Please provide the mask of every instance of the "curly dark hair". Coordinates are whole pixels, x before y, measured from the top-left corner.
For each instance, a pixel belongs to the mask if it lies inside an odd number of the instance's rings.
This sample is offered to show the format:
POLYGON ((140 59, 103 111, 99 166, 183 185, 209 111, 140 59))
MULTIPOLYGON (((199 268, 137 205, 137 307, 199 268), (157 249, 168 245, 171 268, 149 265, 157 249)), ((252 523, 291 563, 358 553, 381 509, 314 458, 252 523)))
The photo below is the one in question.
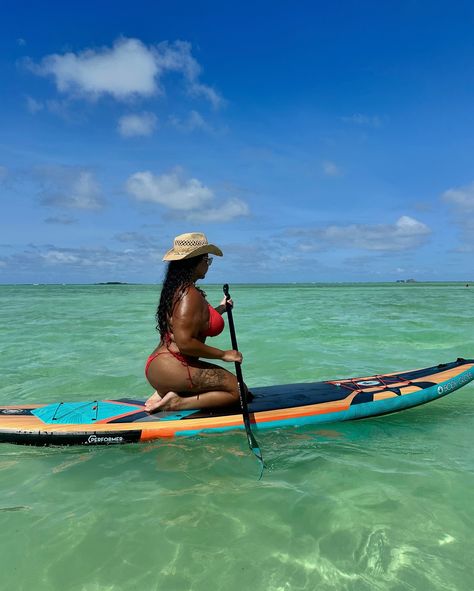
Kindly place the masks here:
MULTIPOLYGON (((196 268, 207 255, 201 255, 195 257, 169 262, 165 274, 159 302, 155 316, 156 320, 156 329, 160 332, 161 342, 165 341, 166 334, 170 332, 170 322, 174 308, 177 303, 184 295, 187 290, 193 283, 192 277, 196 268)), ((205 298, 207 296, 201 288, 196 287, 205 298)))

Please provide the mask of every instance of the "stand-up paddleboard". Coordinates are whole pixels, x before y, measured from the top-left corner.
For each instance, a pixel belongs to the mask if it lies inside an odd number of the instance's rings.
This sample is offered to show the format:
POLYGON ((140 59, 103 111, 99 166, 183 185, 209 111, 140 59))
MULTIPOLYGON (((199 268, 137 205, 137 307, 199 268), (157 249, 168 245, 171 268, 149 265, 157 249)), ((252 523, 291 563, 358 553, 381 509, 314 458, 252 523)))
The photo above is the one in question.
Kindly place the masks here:
MULTIPOLYGON (((474 360, 458 360, 429 368, 349 379, 252 388, 253 399, 248 403, 250 421, 257 430, 352 420, 378 416, 418 406, 449 394, 474 379, 474 360)), ((244 428, 240 407, 170 412, 146 413, 143 401, 125 398, 115 400, 70 402, 47 404, 28 404, 0 407, 0 442, 36 445, 103 445, 150 441, 156 439, 232 430, 244 428)))

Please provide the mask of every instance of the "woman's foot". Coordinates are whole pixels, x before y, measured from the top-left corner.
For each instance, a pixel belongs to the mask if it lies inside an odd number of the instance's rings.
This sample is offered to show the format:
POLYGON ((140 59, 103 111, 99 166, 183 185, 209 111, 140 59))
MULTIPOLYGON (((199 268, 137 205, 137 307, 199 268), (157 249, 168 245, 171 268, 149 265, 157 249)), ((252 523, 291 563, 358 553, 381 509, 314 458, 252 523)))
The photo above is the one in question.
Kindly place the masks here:
POLYGON ((180 409, 182 401, 182 399, 175 391, 169 391, 166 395, 162 397, 157 407, 157 410, 171 411, 175 411, 180 409))
POLYGON ((180 408, 181 398, 176 392, 170 391, 166 395, 162 397, 156 392, 146 401, 145 406, 145 410, 150 413, 156 412, 160 410, 168 411, 177 410, 180 408))
POLYGON ((162 400, 162 398, 158 393, 156 390, 146 401, 145 404, 145 410, 150 413, 153 412, 159 408, 159 405, 162 400))

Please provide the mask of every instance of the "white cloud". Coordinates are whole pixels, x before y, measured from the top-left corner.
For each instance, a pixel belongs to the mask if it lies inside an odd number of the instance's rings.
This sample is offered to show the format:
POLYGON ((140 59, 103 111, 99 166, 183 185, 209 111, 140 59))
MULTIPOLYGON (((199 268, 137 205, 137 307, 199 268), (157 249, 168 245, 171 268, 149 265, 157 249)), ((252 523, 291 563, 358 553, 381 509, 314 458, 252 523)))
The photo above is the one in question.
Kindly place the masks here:
POLYGON ((157 45, 147 46, 138 39, 130 38, 120 38, 111 47, 103 47, 99 49, 87 49, 76 53, 56 54, 48 55, 37 65, 31 59, 25 62, 27 67, 34 73, 41 76, 52 76, 55 80, 57 90, 63 94, 95 100, 107 94, 120 101, 136 97, 148 97, 164 92, 161 83, 162 77, 169 72, 177 72, 183 76, 187 93, 192 96, 204 97, 215 109, 223 103, 222 97, 212 88, 200 82, 201 66, 192 55, 190 43, 179 41, 173 43, 163 42, 157 45))
POLYGON ((178 168, 162 175, 155 175, 149 171, 138 172, 130 176, 126 183, 126 188, 129 194, 138 201, 155 203, 164 206, 174 212, 180 212, 180 217, 192 221, 226 222, 236 217, 248 215, 249 211, 248 205, 240 199, 232 198, 216 206, 216 199, 213 190, 206 186, 196 178, 186 179, 182 170, 178 168))
POLYGON ((160 226, 153 227, 153 231, 145 232, 131 231, 121 232, 113 236, 113 239, 121 243, 131 244, 135 247, 148 247, 151 249, 155 249, 158 247, 159 241, 157 241, 157 234, 156 229, 160 230, 158 236, 163 235, 165 228, 160 226))
POLYGON ((39 112, 45 110, 62 118, 70 121, 77 120, 77 114, 72 115, 70 108, 71 101, 67 99, 63 100, 49 99, 43 102, 35 99, 27 95, 26 100, 26 107, 29 113, 35 115, 39 112))
POLYGON ((454 220, 460 231, 460 238, 461 244, 457 250, 461 252, 472 252, 474 249, 474 182, 468 185, 450 189, 444 192, 442 196, 442 200, 451 206, 454 220))
POLYGON ((191 83, 188 90, 191 95, 198 97, 202 96, 210 102, 215 109, 219 108, 222 105, 223 101, 222 97, 212 88, 204 84, 191 81, 191 83))
POLYGON ((69 253, 64 251, 56 250, 50 250, 39 255, 47 264, 51 264, 55 265, 58 264, 62 265, 77 264, 81 262, 81 259, 77 255, 69 253))
POLYGON ((26 99, 26 103, 27 109, 31 114, 35 114, 40 111, 44 109, 44 105, 40 102, 33 98, 27 95, 26 99))
POLYGON ((74 224, 78 221, 75 219, 64 216, 53 216, 45 219, 44 222, 49 224, 68 225, 74 224))
POLYGON ((91 172, 83 171, 73 183, 71 187, 71 191, 68 197, 68 206, 73 208, 84 209, 96 209, 100 208, 100 189, 91 172))
POLYGON ((235 218, 249 215, 249 206, 243 201, 236 198, 232 198, 225 202, 219 207, 190 212, 186 215, 186 219, 191 222, 227 222, 235 218))
POLYGON ((185 132, 191 132, 197 130, 212 132, 213 130, 209 124, 205 120, 199 112, 192 110, 189 114, 187 118, 183 120, 175 116, 170 116, 169 121, 171 125, 180 131, 185 132))
POLYGON ((343 172, 341 168, 331 161, 323 161, 322 165, 324 174, 328 176, 334 177, 341 176, 343 172))
POLYGON ((36 174, 44 186, 40 194, 40 198, 43 205, 64 208, 84 210, 98 210, 102 208, 104 204, 100 187, 92 172, 88 170, 57 166, 55 167, 45 167, 36 169, 36 174))
POLYGON ((424 224, 408 216, 402 216, 392 225, 366 225, 332 226, 326 229, 325 234, 326 238, 334 243, 340 241, 348 243, 354 247, 370 250, 386 251, 388 250, 395 251, 411 249, 419 245, 421 241, 430 233, 430 229, 424 224))
POLYGON ((21 47, 26 45, 26 40, 22 38, 17 38, 17 45, 21 47))
POLYGON ((68 121, 80 121, 81 116, 76 113, 71 107, 71 101, 67 99, 61 100, 50 99, 46 101, 46 107, 49 112, 62 118, 68 121))
POLYGON ((143 112, 144 113, 127 115, 120 118, 118 124, 118 131, 123 137, 146 136, 152 135, 157 126, 158 119, 153 113, 143 112))
POLYGON ((87 49, 79 53, 53 54, 45 57, 38 66, 30 61, 29 66, 34 73, 43 76, 54 76, 58 92, 69 94, 79 95, 94 99, 108 93, 118 100, 123 100, 135 95, 150 96, 157 92, 155 77, 159 71, 152 52, 140 40, 123 38, 116 41, 112 48, 105 47, 98 50, 87 49))
POLYGON ((383 121, 381 117, 377 115, 367 115, 360 113, 356 113, 350 116, 345 116, 341 117, 341 120, 346 123, 350 123, 361 126, 365 126, 369 127, 378 128, 382 126, 383 121))
POLYGON ((461 187, 449 189, 443 193, 442 198, 445 202, 455 207, 458 212, 465 213, 474 213, 474 182, 469 185, 461 187))
POLYGON ((156 61, 162 72, 168 71, 174 71, 182 73, 186 81, 187 91, 190 95, 199 97, 201 96, 208 100, 214 108, 220 107, 224 102, 221 96, 212 88, 200 82, 199 77, 201 73, 201 67, 191 53, 192 46, 189 42, 179 41, 172 43, 166 41, 161 43, 156 47, 155 54, 156 61))
POLYGON ((353 224, 344 226, 332 225, 325 228, 294 230, 288 234, 302 238, 299 247, 301 251, 312 251, 338 247, 342 249, 351 248, 373 251, 401 251, 413 249, 421 245, 431 232, 430 228, 421 222, 408 216, 402 216, 393 224, 353 224))
POLYGON ((132 175, 127 181, 126 186, 128 191, 133 197, 139 201, 146 201, 161 204, 171 209, 180 210, 196 209, 203 206, 215 197, 212 191, 198 180, 193 178, 188 180, 184 179, 180 169, 176 169, 170 173, 161 175, 153 175, 150 171, 138 172, 132 175))
MULTIPOLYGON (((95 248, 89 247, 65 248, 51 244, 45 245, 28 244, 25 249, 5 256, 0 256, 0 267, 17 271, 21 275, 25 274, 34 277, 39 277, 44 272, 56 269, 65 270, 75 273, 80 272, 79 277, 86 277, 90 280, 94 277, 100 277, 103 281, 104 273, 113 273, 112 278, 124 275, 124 268, 127 274, 133 274, 136 270, 145 268, 156 262, 157 252, 156 246, 139 246, 135 249, 114 250, 106 247, 95 248)), ((158 249, 161 253, 165 248, 165 244, 158 249)))

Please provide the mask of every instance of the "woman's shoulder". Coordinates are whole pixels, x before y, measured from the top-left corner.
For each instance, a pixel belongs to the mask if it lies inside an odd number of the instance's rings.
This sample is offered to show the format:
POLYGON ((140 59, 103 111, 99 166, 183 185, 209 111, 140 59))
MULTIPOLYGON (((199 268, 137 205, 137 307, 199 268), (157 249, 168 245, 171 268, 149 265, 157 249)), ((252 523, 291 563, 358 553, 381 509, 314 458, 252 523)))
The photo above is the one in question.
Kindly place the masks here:
POLYGON ((190 285, 184 292, 180 300, 179 304, 184 305, 185 307, 189 306, 198 307, 207 307, 207 302, 201 291, 193 285, 190 285))
POLYGON ((191 285, 186 289, 185 294, 189 296, 205 302, 205 300, 206 302, 205 295, 202 290, 194 285, 191 285))

